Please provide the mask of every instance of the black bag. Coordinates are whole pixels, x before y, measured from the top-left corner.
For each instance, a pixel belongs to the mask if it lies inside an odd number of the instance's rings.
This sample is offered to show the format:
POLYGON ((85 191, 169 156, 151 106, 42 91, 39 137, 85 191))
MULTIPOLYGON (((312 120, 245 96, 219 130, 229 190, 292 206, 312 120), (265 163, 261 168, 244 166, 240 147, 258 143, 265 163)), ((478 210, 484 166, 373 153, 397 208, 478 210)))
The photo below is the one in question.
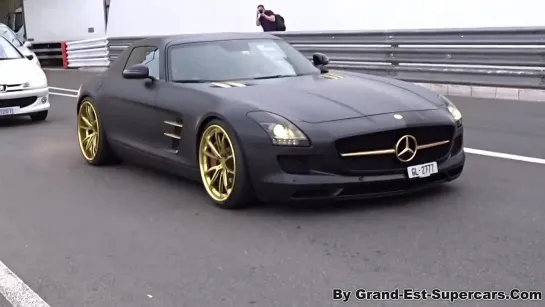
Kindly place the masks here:
POLYGON ((275 14, 275 17, 276 31, 286 31, 285 21, 283 17, 281 15, 277 14, 275 14))

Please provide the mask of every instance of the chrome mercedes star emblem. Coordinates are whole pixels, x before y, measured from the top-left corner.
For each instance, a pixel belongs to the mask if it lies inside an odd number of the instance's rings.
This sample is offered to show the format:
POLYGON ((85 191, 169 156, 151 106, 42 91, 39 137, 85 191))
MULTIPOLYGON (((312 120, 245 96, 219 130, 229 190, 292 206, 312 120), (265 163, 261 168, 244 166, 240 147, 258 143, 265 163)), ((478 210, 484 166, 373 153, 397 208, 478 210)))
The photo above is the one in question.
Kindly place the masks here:
POLYGON ((403 117, 403 116, 399 114, 395 114, 394 117, 394 118, 399 120, 404 118, 403 117))
POLYGON ((410 135, 406 135, 401 137, 398 141, 395 146, 395 153, 399 161, 404 162, 408 162, 414 159, 416 155, 417 150, 418 146, 416 138, 410 135))
POLYGON ((7 86, 5 85, 0 85, 0 92, 6 92, 7 88, 7 86))

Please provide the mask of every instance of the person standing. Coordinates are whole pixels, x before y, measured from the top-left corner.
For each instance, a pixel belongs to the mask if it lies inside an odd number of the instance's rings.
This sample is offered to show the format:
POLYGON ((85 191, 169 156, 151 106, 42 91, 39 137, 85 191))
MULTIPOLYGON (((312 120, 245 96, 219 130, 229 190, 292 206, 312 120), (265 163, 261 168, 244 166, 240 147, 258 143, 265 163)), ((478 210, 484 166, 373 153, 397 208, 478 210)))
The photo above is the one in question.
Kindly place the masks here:
POLYGON ((266 10, 263 5, 258 5, 257 7, 257 11, 256 26, 260 26, 262 27, 264 32, 266 32, 277 31, 276 18, 274 12, 270 10, 266 10))

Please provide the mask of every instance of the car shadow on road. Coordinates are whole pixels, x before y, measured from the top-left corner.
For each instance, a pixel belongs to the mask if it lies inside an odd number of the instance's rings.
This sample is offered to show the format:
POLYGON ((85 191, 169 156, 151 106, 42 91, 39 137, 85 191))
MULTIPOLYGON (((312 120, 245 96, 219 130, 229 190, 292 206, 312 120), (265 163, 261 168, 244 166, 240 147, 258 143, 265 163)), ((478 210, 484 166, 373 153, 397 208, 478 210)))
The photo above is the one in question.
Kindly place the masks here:
POLYGON ((302 215, 321 215, 342 214, 367 211, 387 210, 405 207, 418 207, 418 210, 426 210, 428 206, 431 209, 438 206, 442 199, 447 198, 456 194, 456 188, 452 185, 445 184, 437 186, 431 187, 427 189, 409 194, 400 196, 393 196, 378 198, 372 198, 363 200, 351 201, 312 202, 298 203, 267 203, 252 207, 256 214, 267 212, 269 214, 293 216, 302 215))

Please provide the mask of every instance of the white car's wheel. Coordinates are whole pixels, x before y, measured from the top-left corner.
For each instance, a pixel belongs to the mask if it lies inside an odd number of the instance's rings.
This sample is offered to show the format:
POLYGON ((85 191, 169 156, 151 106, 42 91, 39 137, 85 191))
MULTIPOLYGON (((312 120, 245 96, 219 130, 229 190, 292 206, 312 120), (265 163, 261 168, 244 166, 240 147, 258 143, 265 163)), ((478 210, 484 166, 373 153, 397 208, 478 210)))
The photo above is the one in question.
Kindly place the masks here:
POLYGON ((48 111, 42 111, 30 115, 32 121, 44 121, 46 119, 48 115, 48 111))

